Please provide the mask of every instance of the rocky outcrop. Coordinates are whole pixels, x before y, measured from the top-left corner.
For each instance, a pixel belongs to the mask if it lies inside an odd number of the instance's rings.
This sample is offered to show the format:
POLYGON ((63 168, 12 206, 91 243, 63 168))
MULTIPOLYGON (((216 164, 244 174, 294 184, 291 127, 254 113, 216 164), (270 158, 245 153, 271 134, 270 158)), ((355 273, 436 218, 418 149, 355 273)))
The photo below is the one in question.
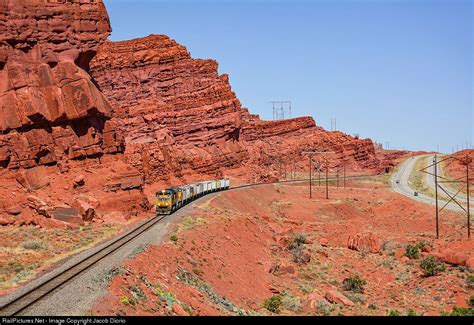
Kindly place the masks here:
POLYGON ((243 167, 247 178, 254 174, 261 174, 272 168, 275 158, 285 157, 288 161, 302 161, 301 152, 308 149, 328 149, 338 153, 333 159, 347 159, 351 164, 361 168, 377 166, 373 144, 369 139, 359 140, 339 132, 328 133, 316 125, 312 118, 306 117, 282 121, 263 121, 256 115, 251 115, 241 104, 231 89, 227 75, 219 75, 217 61, 192 59, 185 47, 163 35, 152 35, 144 38, 121 42, 108 42, 103 45, 91 64, 91 73, 112 104, 114 117, 122 121, 121 129, 126 136, 126 154, 128 161, 142 172, 147 180, 165 179, 170 176, 217 175, 243 167))
POLYGON ((345 164, 348 168, 357 169, 378 168, 379 162, 375 155, 374 145, 370 139, 359 139, 340 132, 328 132, 317 126, 313 118, 309 117, 304 117, 280 121, 263 121, 256 116, 249 114, 244 118, 241 137, 250 153, 254 165, 262 166, 277 165, 280 169, 282 164, 291 169, 293 164, 301 163, 304 158, 303 152, 315 150, 334 152, 327 157, 331 162, 330 166, 334 168, 341 167, 345 164))
POLYGON ((88 73, 90 60, 94 57, 99 45, 105 41, 111 30, 107 13, 102 2, 95 0, 87 0, 64 2, 54 2, 43 0, 0 0, 0 166, 11 168, 28 168, 40 165, 54 164, 63 159, 76 159, 123 151, 123 139, 117 131, 116 122, 111 120, 111 107, 88 73))
POLYGON ((381 247, 379 239, 373 234, 369 233, 370 234, 357 234, 348 236, 347 247, 350 249, 358 251, 364 253, 378 253, 381 251, 381 247))
POLYGON ((148 183, 165 180, 171 183, 210 176, 215 177, 232 174, 249 180, 275 179, 275 161, 279 164, 293 162, 306 166, 301 153, 306 150, 329 150, 337 153, 330 158, 337 162, 343 161, 355 168, 377 168, 379 164, 371 141, 358 139, 339 132, 328 132, 317 126, 313 118, 305 117, 282 121, 264 121, 244 108, 232 90, 227 75, 219 75, 217 61, 193 59, 185 47, 164 35, 154 35, 129 41, 113 42, 106 41, 111 30, 107 13, 101 1, 87 0, 65 2, 0 0, 0 22, 4 31, 0 36, 0 166, 12 169, 58 164, 61 171, 67 171, 67 164, 62 164, 63 160, 100 157, 104 154, 124 152, 125 161, 141 173, 123 182, 119 179, 105 186, 111 190, 115 188, 137 188, 143 179, 148 183))
POLYGON ((126 135, 126 155, 129 162, 143 172, 148 180, 165 179, 171 174, 179 176, 191 174, 219 174, 222 169, 229 169, 241 165, 248 157, 248 153, 239 141, 241 122, 241 104, 231 89, 226 75, 219 76, 217 71, 218 65, 216 61, 192 59, 187 49, 164 35, 152 35, 145 38, 121 42, 108 42, 101 47, 98 54, 91 63, 91 72, 103 91, 110 100, 113 107, 113 116, 124 121, 121 129, 126 135))

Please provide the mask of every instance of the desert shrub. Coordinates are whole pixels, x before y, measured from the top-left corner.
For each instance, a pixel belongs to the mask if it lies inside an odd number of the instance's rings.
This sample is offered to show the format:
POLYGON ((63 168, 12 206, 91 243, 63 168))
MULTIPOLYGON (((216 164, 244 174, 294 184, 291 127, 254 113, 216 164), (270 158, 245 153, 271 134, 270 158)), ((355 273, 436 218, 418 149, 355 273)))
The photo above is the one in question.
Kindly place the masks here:
POLYGON ((293 234, 289 241, 288 245, 288 249, 291 251, 292 250, 300 247, 304 245, 306 241, 307 235, 303 233, 296 233, 298 234, 293 234))
POLYGON ((291 252, 293 259, 294 262, 298 264, 302 264, 307 263, 309 262, 311 258, 310 256, 305 250, 303 246, 299 246, 294 248, 289 252, 291 252))
POLYGON ((466 279, 466 282, 469 289, 474 289, 474 275, 470 274, 472 275, 468 275, 466 279))
POLYGON ((469 305, 474 307, 474 295, 471 295, 468 301, 469 305))
POLYGON ((176 234, 172 234, 170 237, 170 240, 176 243, 178 240, 178 238, 176 234))
POLYGON ((448 315, 453 316, 474 316, 474 308, 469 308, 471 307, 466 308, 464 307, 460 307, 454 306, 452 312, 448 315))
POLYGON ((286 308, 295 312, 298 312, 301 308, 301 300, 299 297, 295 297, 287 293, 284 294, 280 296, 282 296, 282 305, 286 308))
POLYGON ((22 244, 22 247, 25 249, 32 250, 36 250, 45 249, 48 247, 45 243, 37 241, 27 241, 22 244))
POLYGON ((263 305, 264 305, 265 308, 271 312, 274 313, 278 314, 280 312, 280 308, 282 304, 282 299, 281 295, 277 294, 278 295, 273 295, 273 296, 265 300, 263 305))
POLYGON ((123 296, 119 298, 119 301, 123 304, 129 306, 135 306, 135 302, 133 298, 125 296, 123 296))
POLYGON ((388 314, 388 316, 401 316, 400 312, 397 310, 390 310, 388 314))
POLYGON ((295 233, 297 234, 293 234, 288 243, 287 248, 289 250, 293 257, 293 261, 298 264, 301 264, 306 263, 310 261, 310 255, 306 253, 304 249, 304 245, 306 241, 307 235, 303 233, 295 233))
POLYGON ((182 306, 184 311, 189 315, 192 316, 194 313, 194 311, 192 307, 186 304, 183 304, 182 306))
POLYGON ((343 280, 343 286, 346 291, 352 291, 358 293, 363 293, 364 291, 364 287, 366 284, 366 280, 362 279, 359 275, 355 275, 350 277, 343 280))
POLYGON ((417 312, 415 310, 411 309, 409 309, 407 313, 407 316, 420 316, 423 314, 417 314, 417 312))
POLYGON ((444 264, 434 257, 433 256, 429 256, 420 261, 420 266, 422 269, 425 277, 433 276, 440 273, 445 271, 445 267, 444 264))
POLYGON ((372 310, 376 310, 377 308, 377 306, 373 304, 369 304, 368 307, 368 309, 372 310))
POLYGON ((332 304, 331 304, 325 300, 321 300, 323 301, 318 301, 317 306, 317 310, 320 315, 325 316, 330 316, 331 312, 332 312, 333 308, 332 304))
POLYGON ((138 301, 144 299, 146 299, 146 295, 145 294, 141 288, 137 286, 133 286, 129 287, 130 290, 134 299, 134 300, 138 301))
POLYGON ((421 250, 426 244, 424 241, 420 242, 420 243, 412 245, 410 244, 406 246, 404 255, 410 258, 411 259, 417 259, 421 257, 421 250))

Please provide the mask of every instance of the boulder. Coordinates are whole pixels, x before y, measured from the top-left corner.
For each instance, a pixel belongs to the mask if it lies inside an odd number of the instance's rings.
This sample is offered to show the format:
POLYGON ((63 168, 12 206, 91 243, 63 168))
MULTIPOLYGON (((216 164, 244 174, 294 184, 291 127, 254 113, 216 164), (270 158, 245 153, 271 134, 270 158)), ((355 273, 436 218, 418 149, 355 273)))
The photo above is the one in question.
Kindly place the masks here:
POLYGON ((17 176, 17 181, 26 189, 30 192, 32 192, 47 186, 50 184, 50 181, 47 169, 43 166, 39 166, 37 167, 20 171, 17 176))
POLYGON ((96 216, 96 211, 92 205, 80 199, 77 199, 73 202, 72 206, 75 210, 76 209, 81 216, 83 221, 88 222, 92 221, 96 216))
POLYGON ((45 201, 38 197, 33 195, 29 195, 27 198, 28 204, 29 207, 37 211, 47 206, 45 201))
POLYGON ((73 181, 73 187, 75 188, 83 186, 85 183, 85 176, 83 175, 78 175, 73 181))
POLYGON ((10 215, 14 215, 15 216, 21 214, 22 210, 22 206, 18 205, 14 205, 16 206, 7 207, 5 211, 10 215))
POLYGON ((324 296, 329 302, 339 304, 346 306, 354 306, 354 303, 349 299, 341 293, 334 289, 327 289, 324 296))
POLYGON ((315 291, 309 295, 307 299, 307 301, 311 309, 315 311, 318 311, 320 305, 323 304, 328 303, 326 299, 321 295, 317 292, 315 291))
POLYGON ((119 190, 124 190, 141 189, 143 185, 144 180, 142 174, 135 172, 130 173, 124 173, 119 175, 115 177, 104 186, 103 190, 107 192, 115 192, 119 190))
POLYGON ((7 215, 0 215, 0 226, 5 226, 14 224, 16 220, 12 217, 7 215))
POLYGON ((50 214, 52 219, 57 220, 68 223, 82 225, 85 223, 81 214, 78 209, 73 208, 63 207, 56 207, 54 208, 53 208, 50 214))
POLYGON ((371 233, 367 234, 359 234, 351 235, 348 237, 347 248, 354 250, 361 252, 370 253, 380 253, 381 249, 380 243, 377 237, 374 234, 371 233))
POLYGON ((329 244, 329 240, 326 238, 320 238, 319 240, 319 244, 324 247, 327 247, 329 244))
POLYGON ((182 306, 176 303, 175 302, 172 306, 172 309, 175 314, 179 316, 189 316, 183 308, 182 306))

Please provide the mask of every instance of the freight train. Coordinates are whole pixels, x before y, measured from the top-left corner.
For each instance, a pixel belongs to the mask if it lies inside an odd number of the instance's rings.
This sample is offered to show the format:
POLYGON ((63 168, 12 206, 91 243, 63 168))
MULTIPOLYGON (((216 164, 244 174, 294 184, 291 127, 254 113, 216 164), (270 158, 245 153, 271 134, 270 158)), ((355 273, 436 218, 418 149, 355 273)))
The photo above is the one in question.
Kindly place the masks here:
POLYGON ((221 179, 219 180, 214 180, 204 181, 193 184, 161 190, 156 193, 156 215, 170 214, 174 212, 190 202, 207 194, 215 192, 229 189, 230 185, 230 179, 221 179))

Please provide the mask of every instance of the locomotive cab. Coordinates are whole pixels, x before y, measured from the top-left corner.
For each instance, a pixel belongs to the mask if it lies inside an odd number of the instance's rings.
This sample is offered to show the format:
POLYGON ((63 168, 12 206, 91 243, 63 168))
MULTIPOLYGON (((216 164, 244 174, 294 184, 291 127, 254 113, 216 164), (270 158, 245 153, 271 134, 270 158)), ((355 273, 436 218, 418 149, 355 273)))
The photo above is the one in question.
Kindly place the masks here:
POLYGON ((176 197, 176 193, 175 191, 171 189, 166 189, 168 190, 162 190, 156 193, 156 214, 158 215, 165 214, 169 214, 175 210, 176 197))

